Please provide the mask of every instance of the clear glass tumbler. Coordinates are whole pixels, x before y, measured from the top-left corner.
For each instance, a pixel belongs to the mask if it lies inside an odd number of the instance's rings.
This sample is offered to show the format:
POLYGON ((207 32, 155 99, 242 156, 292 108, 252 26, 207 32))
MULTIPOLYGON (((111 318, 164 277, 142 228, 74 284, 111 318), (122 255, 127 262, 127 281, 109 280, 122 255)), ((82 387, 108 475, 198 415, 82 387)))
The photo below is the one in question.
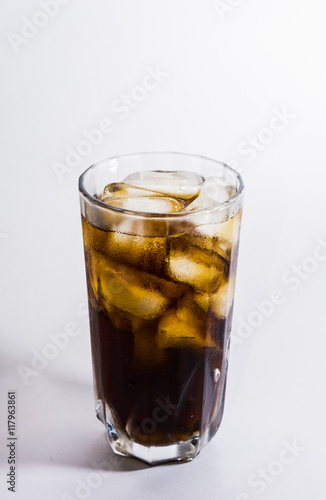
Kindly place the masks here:
POLYGON ((190 461, 216 433, 222 419, 228 363, 228 356, 243 196, 243 184, 240 175, 225 164, 204 157, 175 153, 143 153, 112 158, 95 164, 81 175, 79 184, 89 303, 89 310, 97 416, 105 424, 108 438, 114 452, 121 455, 132 456, 151 464, 173 461, 190 461))

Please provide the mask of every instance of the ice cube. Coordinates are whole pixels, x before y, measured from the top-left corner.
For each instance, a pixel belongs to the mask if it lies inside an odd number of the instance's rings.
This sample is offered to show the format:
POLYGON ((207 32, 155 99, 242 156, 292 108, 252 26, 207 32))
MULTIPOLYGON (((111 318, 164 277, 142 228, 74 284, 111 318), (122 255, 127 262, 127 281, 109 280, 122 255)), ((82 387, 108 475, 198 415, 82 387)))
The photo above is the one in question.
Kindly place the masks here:
POLYGON ((236 215, 225 221, 219 222, 212 224, 204 224, 196 226, 196 228, 188 232, 186 236, 189 240, 192 238, 195 245, 207 250, 215 252, 220 255, 226 260, 230 260, 232 249, 238 245, 240 232, 241 220, 241 211, 236 214, 236 215))
POLYGON ((204 196, 211 199, 213 201, 220 203, 227 201, 230 197, 234 195, 236 191, 235 187, 231 186, 223 179, 213 176, 211 176, 205 181, 201 187, 199 196, 204 196))
POLYGON ((147 271, 155 273, 159 273, 163 268, 164 262, 166 255, 166 238, 152 238, 113 232, 111 236, 110 247, 110 253, 117 259, 135 266, 138 266, 147 271))
POLYGON ((229 277, 229 281, 225 282, 218 288, 217 292, 213 294, 194 293, 194 300, 197 305, 201 307, 203 311, 207 313, 210 310, 217 318, 224 319, 228 316, 233 302, 235 286, 235 274, 229 277))
POLYGON ((176 312, 176 315, 178 319, 184 322, 192 324, 198 330, 204 331, 205 327, 206 317, 202 310, 199 308, 194 299, 195 292, 189 291, 178 301, 176 312))
POLYGON ((194 294, 194 300, 197 305, 206 313, 208 312, 210 301, 212 294, 206 294, 198 292, 194 294))
POLYGON ((227 201, 236 191, 233 187, 226 185, 224 181, 217 177, 212 176, 207 179, 202 185, 198 196, 193 202, 188 205, 185 211, 191 211, 203 209, 211 207, 215 205, 221 204, 227 201))
POLYGON ((165 214, 178 212, 182 211, 183 205, 177 200, 173 198, 166 197, 160 196, 152 196, 148 197, 142 196, 143 197, 137 196, 133 197, 109 198, 104 199, 106 203, 112 206, 126 210, 138 212, 152 213, 159 214, 165 214))
POLYGON ((174 283, 169 282, 154 275, 120 264, 109 259, 101 254, 98 254, 93 265, 93 273, 97 278, 98 299, 105 309, 109 307, 113 306, 132 315, 143 319, 150 320, 155 319, 167 309, 171 301, 175 300, 184 293, 184 286, 174 283))
POLYGON ((105 254, 111 258, 130 265, 140 267, 146 271, 157 273, 162 271, 166 254, 167 239, 162 236, 154 236, 166 233, 166 228, 163 221, 161 224, 153 218, 149 220, 133 220, 129 218, 117 225, 116 231, 104 231, 94 227, 83 220, 83 226, 84 240, 86 253, 91 255, 95 251, 105 254), (151 236, 142 236, 148 234, 151 236))
POLYGON ((215 205, 217 203, 214 203, 211 199, 204 196, 199 196, 193 200, 185 209, 186 212, 190 212, 204 209, 209 208, 215 205))
POLYGON ((167 274, 174 280, 188 284, 196 290, 208 293, 214 292, 223 280, 225 271, 225 265, 218 255, 200 248, 188 245, 184 245, 180 242, 172 242, 167 260, 166 269, 167 274))
POLYGON ((163 269, 167 250, 167 238, 154 235, 163 233, 167 230, 161 225, 159 226, 155 219, 136 221, 129 218, 118 226, 116 231, 110 232, 107 237, 106 245, 102 247, 102 251, 115 260, 138 267, 146 271, 156 274, 160 274, 163 269), (144 236, 147 234, 151 236, 144 236))
POLYGON ((150 196, 156 196, 156 197, 160 195, 160 193, 143 188, 130 185, 123 182, 118 183, 112 183, 105 186, 101 200, 105 203, 109 203, 109 198, 119 198, 143 196, 149 197, 150 196))
POLYGON ((149 343, 154 344, 153 340, 153 336, 155 336, 157 329, 157 320, 150 320, 139 317, 106 303, 105 311, 115 328, 130 333, 133 337, 135 341, 137 339, 139 346, 141 343, 141 338, 145 338, 144 345, 145 341, 149 343))
POLYGON ((181 171, 162 171, 154 170, 135 173, 128 176, 124 181, 127 184, 165 194, 185 200, 190 200, 199 194, 200 188, 204 181, 203 177, 193 172, 181 171))
POLYGON ((152 319, 162 314, 168 305, 168 300, 158 292, 143 288, 137 284, 135 280, 130 279, 130 276, 124 277, 118 274, 106 272, 103 276, 100 282, 99 295, 106 303, 136 316, 146 319, 152 319))
POLYGON ((176 311, 176 315, 178 319, 194 326, 197 331, 201 331, 206 343, 206 347, 219 347, 218 336, 216 336, 216 320, 212 321, 213 317, 211 315, 207 315, 209 302, 210 298, 214 295, 204 294, 197 292, 188 291, 178 302, 176 311))
POLYGON ((234 297, 235 283, 235 277, 230 275, 229 281, 223 284, 218 290, 211 298, 211 307, 212 311, 217 317, 221 319, 225 319, 228 315, 230 311, 233 301, 234 297))
POLYGON ((196 348, 215 347, 210 338, 206 339, 205 337, 206 333, 204 325, 197 321, 194 315, 189 310, 189 315, 185 314, 180 316, 180 310, 176 309, 169 309, 160 319, 158 327, 158 333, 156 338, 157 344, 161 349, 168 348, 196 348))

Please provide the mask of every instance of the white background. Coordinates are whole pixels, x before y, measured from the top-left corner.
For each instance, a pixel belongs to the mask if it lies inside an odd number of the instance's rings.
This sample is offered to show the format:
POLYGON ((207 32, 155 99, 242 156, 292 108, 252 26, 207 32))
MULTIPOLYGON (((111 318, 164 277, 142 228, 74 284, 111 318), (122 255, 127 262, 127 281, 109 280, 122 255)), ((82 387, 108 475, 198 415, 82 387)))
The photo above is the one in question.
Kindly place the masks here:
POLYGON ((325 286, 326 262, 314 260, 314 252, 325 259, 326 248, 320 253, 318 240, 326 243, 325 208, 325 93, 324 34, 325 4, 322 0, 225 0, 215 3, 210 0, 72 0, 60 5, 49 20, 36 0, 3 1, 1 7, 1 221, 0 225, 1 309, 0 400, 0 498, 44 500, 88 498, 97 499, 154 499, 300 500, 325 498, 325 286), (225 415, 216 437, 192 463, 151 468, 135 460, 115 460, 108 446, 103 427, 94 417, 88 317, 82 314, 86 291, 77 185, 78 176, 93 162, 119 154, 154 150, 171 150, 200 154, 231 163, 240 169, 245 183, 245 202, 240 251, 233 336, 239 339, 231 353, 225 415), (17 392, 17 493, 7 492, 7 391, 17 392), (112 131, 74 167, 59 176, 53 165, 66 164, 67 147, 75 149, 84 138, 83 131, 97 128, 104 117, 112 121, 112 131), (49 336, 63 331, 73 321, 78 334, 40 370, 22 378, 21 367, 32 369, 32 358, 51 342, 49 336), (142 95, 136 89, 148 72, 148 66, 166 73, 156 88, 123 114, 114 107, 123 94, 142 95), (253 314, 276 288, 282 292, 283 304, 277 304, 267 317, 253 314), (291 116, 278 132, 265 131, 278 111, 291 116), (259 149, 244 153, 249 136, 260 136, 259 149), (296 442, 300 452, 286 454, 288 464, 280 463, 285 447, 296 442), (21 38, 26 19, 44 27, 27 29, 30 38, 21 38), (267 469, 268 479, 257 480, 260 469, 267 469), (294 265, 306 270, 296 280, 294 265), (109 460, 109 470, 98 463, 109 460), (92 487, 82 492, 81 483, 92 487))

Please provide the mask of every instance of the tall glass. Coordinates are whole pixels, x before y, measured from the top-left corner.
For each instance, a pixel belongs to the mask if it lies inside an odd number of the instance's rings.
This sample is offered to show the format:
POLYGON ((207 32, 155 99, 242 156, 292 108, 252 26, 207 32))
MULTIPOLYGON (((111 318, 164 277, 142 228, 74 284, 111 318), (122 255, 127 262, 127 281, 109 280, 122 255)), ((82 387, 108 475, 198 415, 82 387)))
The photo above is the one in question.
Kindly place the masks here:
POLYGON ((188 461, 195 457, 206 443, 215 435, 222 418, 224 402, 243 195, 243 184, 240 175, 225 164, 203 157, 173 153, 145 153, 112 158, 93 165, 80 177, 79 184, 89 303, 89 310, 97 416, 105 424, 109 441, 114 452, 120 455, 136 457, 150 464, 172 461, 188 461), (146 197, 137 204, 137 211, 110 198, 103 201, 103 189, 110 183, 119 183, 126 177, 152 170, 167 172, 177 180, 157 196, 166 196, 185 207, 183 211, 162 214, 145 211, 146 197), (191 172, 202 180, 214 177, 213 189, 209 184, 204 198, 185 186, 178 187, 178 171, 181 176, 191 172), (207 198, 214 200, 216 181, 228 194, 226 201, 206 203, 207 198))

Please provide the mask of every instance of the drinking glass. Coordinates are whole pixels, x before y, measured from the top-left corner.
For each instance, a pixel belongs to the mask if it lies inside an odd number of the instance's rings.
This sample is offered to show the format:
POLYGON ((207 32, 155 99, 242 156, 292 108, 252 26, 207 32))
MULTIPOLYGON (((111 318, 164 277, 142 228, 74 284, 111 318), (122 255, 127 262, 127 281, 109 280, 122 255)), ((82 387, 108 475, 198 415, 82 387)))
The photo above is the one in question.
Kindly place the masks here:
POLYGON ((221 422, 224 402, 243 197, 243 183, 239 174, 223 163, 205 157, 176 153, 142 153, 111 158, 93 165, 80 176, 79 185, 89 304, 89 310, 97 417, 104 423, 111 448, 119 455, 132 456, 151 464, 173 461, 188 461, 195 457, 206 443, 214 436, 221 422))

